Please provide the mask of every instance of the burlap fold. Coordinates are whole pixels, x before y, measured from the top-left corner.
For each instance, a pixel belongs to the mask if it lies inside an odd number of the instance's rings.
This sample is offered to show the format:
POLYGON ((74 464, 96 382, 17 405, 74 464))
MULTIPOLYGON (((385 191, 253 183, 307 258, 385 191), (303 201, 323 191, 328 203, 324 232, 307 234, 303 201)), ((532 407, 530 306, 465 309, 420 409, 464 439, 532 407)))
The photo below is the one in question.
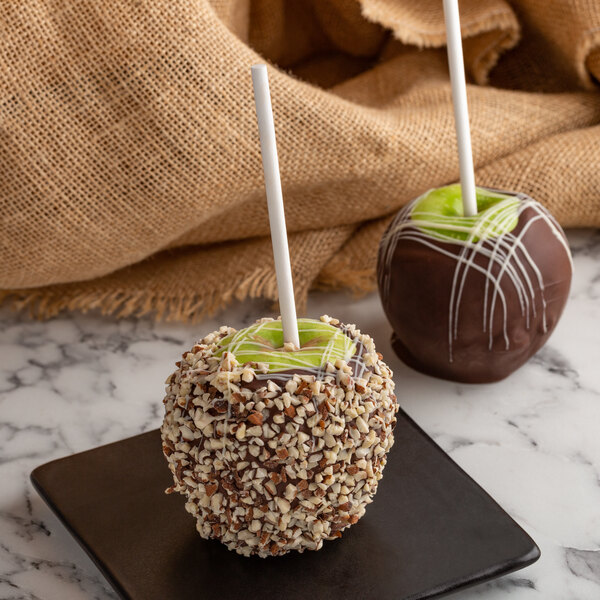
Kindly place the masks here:
MULTIPOLYGON (((312 285, 366 290, 372 288, 377 244, 390 214, 428 188, 456 180, 458 173, 441 0, 204 0, 92 1, 25 0, 0 4, 0 282, 0 296, 45 318, 63 309, 96 309, 120 315, 152 313, 158 318, 195 319, 236 299, 257 296, 277 299, 249 66, 261 60, 271 61, 270 77, 296 289, 300 306, 312 285)), ((548 206, 565 226, 600 225, 600 97, 595 84, 600 78, 600 4, 581 0, 467 0, 461 5, 474 151, 478 183, 527 192, 548 206)))

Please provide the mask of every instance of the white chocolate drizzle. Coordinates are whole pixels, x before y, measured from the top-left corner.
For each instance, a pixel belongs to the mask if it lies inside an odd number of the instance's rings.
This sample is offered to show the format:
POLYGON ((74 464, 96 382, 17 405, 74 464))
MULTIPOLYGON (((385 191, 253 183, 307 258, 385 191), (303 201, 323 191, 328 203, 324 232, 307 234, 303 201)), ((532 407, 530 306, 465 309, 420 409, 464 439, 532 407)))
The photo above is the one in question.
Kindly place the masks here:
MULTIPOLYGON (((327 376, 331 378, 340 375, 335 367, 332 372, 328 372, 328 364, 335 365, 337 360, 342 360, 351 367, 354 379, 365 378, 367 368, 363 356, 366 349, 361 339, 350 330, 348 326, 341 324, 338 329, 339 335, 346 336, 344 352, 335 345, 336 336, 331 336, 327 343, 313 346, 311 350, 304 348, 294 351, 295 363, 288 363, 272 359, 273 350, 279 350, 270 345, 260 336, 260 332, 266 330, 281 329, 281 320, 265 319, 261 324, 251 326, 253 330, 251 339, 247 337, 247 328, 234 333, 228 343, 223 346, 224 350, 234 356, 240 364, 245 364, 248 356, 263 353, 270 355, 265 371, 254 369, 254 379, 267 382, 274 379, 281 383, 291 380, 296 375, 312 377, 316 381, 323 381, 327 376), (316 366, 307 359, 311 357, 318 357, 321 356, 320 364, 316 366)), ((322 322, 299 318, 297 323, 305 325, 300 329, 300 334, 313 333, 317 338, 323 334, 323 329, 318 327, 305 327, 309 323, 322 324, 322 322)), ((226 462, 225 455, 228 438, 227 424, 231 418, 231 404, 229 400, 227 410, 227 417, 224 424, 223 438, 224 442, 220 459, 226 462)), ((311 433, 312 449, 316 447, 316 438, 311 433)), ((313 405, 316 413, 319 407, 313 395, 313 405)), ((231 398, 231 388, 228 380, 228 398, 231 398)), ((335 415, 339 413, 339 405, 335 404, 335 415)))
MULTIPOLYGON (((343 351, 334 344, 336 339, 333 335, 325 344, 313 346, 289 353, 294 356, 294 362, 286 362, 280 357, 273 353, 274 348, 261 339, 260 332, 266 329, 281 328, 281 322, 274 320, 266 320, 254 328, 252 340, 246 337, 246 329, 238 330, 224 348, 233 355, 240 364, 247 362, 246 358, 250 355, 264 353, 269 355, 266 372, 255 369, 254 377, 258 380, 268 380, 275 377, 282 382, 293 378, 294 374, 311 375, 317 379, 321 379, 328 374, 326 370, 328 363, 334 364, 340 358, 352 367, 356 377, 363 377, 366 369, 362 356, 364 348, 362 342, 354 337, 342 327, 338 331, 349 339, 343 351), (308 359, 322 357, 318 367, 308 359)), ((303 326, 300 333, 314 333, 316 338, 323 333, 323 329, 316 327, 312 328, 303 326)), ((298 324, 310 324, 312 319, 298 319, 298 324)))
POLYGON ((507 312, 506 297, 501 286, 501 279, 506 276, 514 287, 527 330, 532 318, 536 316, 536 281, 539 288, 543 331, 547 332, 545 286, 541 272, 523 242, 524 235, 535 222, 543 220, 563 247, 571 265, 572 261, 569 247, 559 224, 546 208, 525 194, 517 194, 484 188, 488 191, 508 196, 479 214, 475 224, 461 225, 461 217, 440 219, 440 215, 419 210, 417 219, 411 218, 415 206, 430 190, 401 209, 392 222, 381 240, 379 252, 380 269, 379 276, 380 289, 383 296, 388 295, 392 276, 392 262, 397 244, 401 240, 409 240, 419 243, 456 261, 449 300, 448 321, 448 347, 449 361, 453 363, 453 341, 459 337, 459 312, 466 278, 470 270, 478 271, 486 278, 481 319, 483 332, 487 332, 489 337, 488 349, 493 349, 493 321, 497 310, 501 311, 503 322, 502 333, 506 350, 510 348, 507 326, 507 312), (531 209, 536 213, 516 235, 509 231, 499 234, 515 217, 519 218, 525 209, 531 209), (458 253, 449 252, 440 243, 461 246, 458 253), (488 259, 487 268, 476 264, 475 259, 478 255, 488 259), (460 239, 443 233, 459 232, 467 235, 466 239, 460 239), (500 267, 496 275, 492 272, 494 265, 500 267), (515 197, 520 201, 515 204, 515 197))

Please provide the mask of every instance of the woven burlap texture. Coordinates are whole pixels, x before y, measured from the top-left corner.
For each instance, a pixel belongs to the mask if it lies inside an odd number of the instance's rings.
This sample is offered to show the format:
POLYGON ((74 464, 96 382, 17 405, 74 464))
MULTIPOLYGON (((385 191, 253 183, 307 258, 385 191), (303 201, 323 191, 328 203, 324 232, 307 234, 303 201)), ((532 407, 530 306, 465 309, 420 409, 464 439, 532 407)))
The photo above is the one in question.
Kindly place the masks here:
MULTIPOLYGON (((11 304, 45 318, 63 310, 99 310, 123 316, 150 313, 162 319, 196 319, 237 299, 260 296, 274 300, 277 296, 249 65, 268 61, 296 292, 301 307, 310 287, 372 289, 378 241, 391 213, 426 189, 457 180, 458 172, 441 0, 110 0, 21 0, 0 5, 0 296, 11 304)), ((467 0, 460 2, 475 160, 479 184, 527 192, 545 204, 565 226, 598 226, 600 222, 600 64, 600 3, 588 0, 467 0)))

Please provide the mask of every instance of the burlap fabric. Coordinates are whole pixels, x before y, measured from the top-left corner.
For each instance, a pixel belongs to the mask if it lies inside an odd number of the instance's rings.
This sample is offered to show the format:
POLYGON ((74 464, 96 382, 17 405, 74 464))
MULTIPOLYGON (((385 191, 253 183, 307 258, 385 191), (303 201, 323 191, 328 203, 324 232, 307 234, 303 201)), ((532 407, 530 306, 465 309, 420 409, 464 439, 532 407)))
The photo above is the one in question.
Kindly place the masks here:
MULTIPOLYGON (((151 313, 160 318, 192 319, 234 300, 258 296, 277 298, 249 67, 257 61, 271 61, 270 75, 295 282, 300 305, 312 285, 368 290, 373 284, 376 247, 389 215, 425 189, 456 180, 458 172, 441 0, 110 0, 18 0, 0 3, 0 185, 1 223, 0 286, 4 298, 43 317, 64 309, 99 309, 121 315, 151 313)), ((600 77, 600 2, 588 0, 464 0, 461 5, 475 159, 478 183, 527 192, 548 206, 564 226, 599 226, 600 220, 600 95, 595 86, 600 77)))

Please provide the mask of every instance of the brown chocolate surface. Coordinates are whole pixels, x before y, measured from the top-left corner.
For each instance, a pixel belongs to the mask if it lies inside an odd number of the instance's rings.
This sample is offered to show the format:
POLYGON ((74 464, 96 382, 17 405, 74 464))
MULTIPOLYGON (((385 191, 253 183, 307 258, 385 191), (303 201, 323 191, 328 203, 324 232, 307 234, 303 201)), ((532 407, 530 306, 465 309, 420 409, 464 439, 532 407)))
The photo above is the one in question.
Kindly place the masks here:
MULTIPOLYGON (((525 208, 520 214, 517 226, 511 233, 514 237, 522 234, 522 243, 531 259, 517 246, 510 260, 523 281, 531 282, 526 294, 530 303, 529 310, 523 309, 515 282, 504 272, 498 283, 506 301, 505 308, 497 297, 492 319, 491 346, 489 327, 484 331, 484 301, 489 306, 493 291, 485 274, 474 268, 467 269, 458 310, 456 334, 450 343, 450 306, 453 282, 458 263, 456 258, 464 249, 463 245, 444 242, 429 236, 427 241, 436 248, 404 235, 399 236, 390 261, 383 261, 381 250, 378 265, 379 289, 384 310, 393 328, 392 345, 399 357, 412 368, 433 376, 469 383, 481 383, 501 380, 517 369, 542 347, 554 329, 561 315, 568 297, 572 274, 570 257, 558 236, 565 236, 557 224, 553 229, 546 218, 540 218, 539 205, 525 208), (388 277, 388 286, 383 285, 384 276, 388 277)), ((473 253, 474 265, 488 269, 490 260, 481 253, 473 253)), ((498 276, 502 266, 496 263, 490 267, 492 276, 498 276)))

